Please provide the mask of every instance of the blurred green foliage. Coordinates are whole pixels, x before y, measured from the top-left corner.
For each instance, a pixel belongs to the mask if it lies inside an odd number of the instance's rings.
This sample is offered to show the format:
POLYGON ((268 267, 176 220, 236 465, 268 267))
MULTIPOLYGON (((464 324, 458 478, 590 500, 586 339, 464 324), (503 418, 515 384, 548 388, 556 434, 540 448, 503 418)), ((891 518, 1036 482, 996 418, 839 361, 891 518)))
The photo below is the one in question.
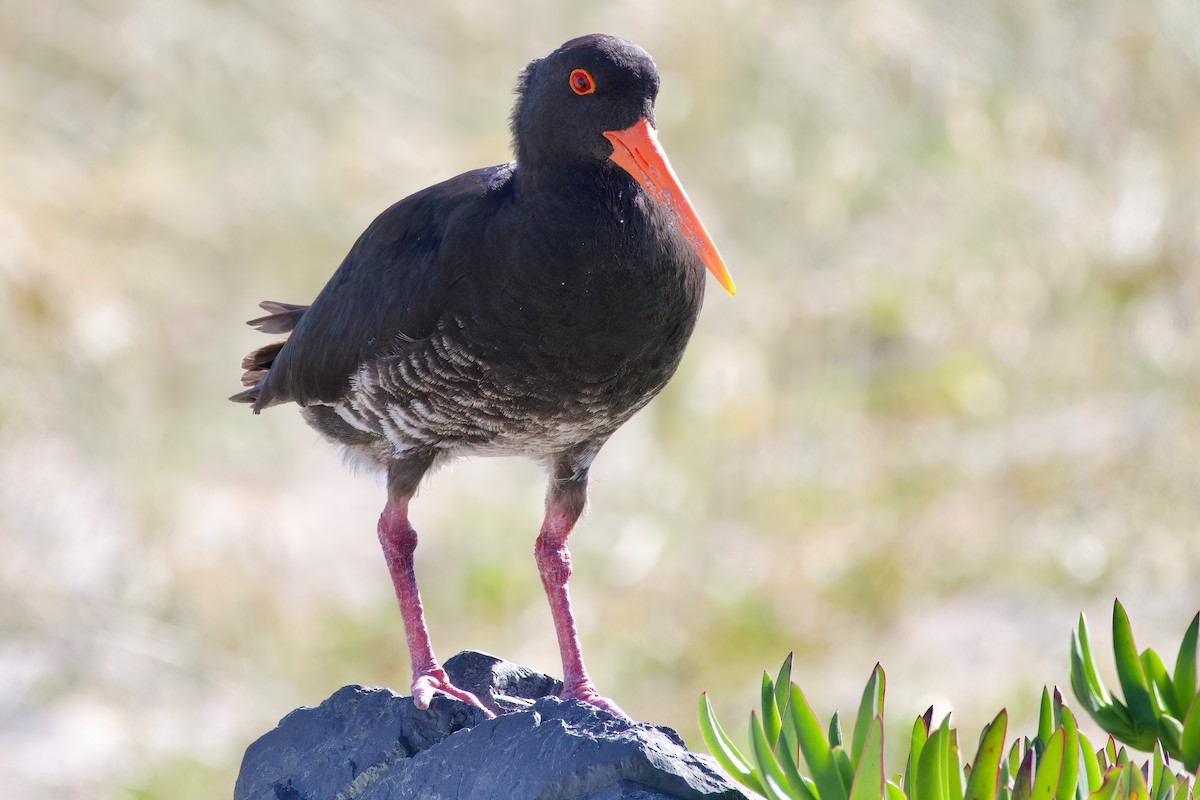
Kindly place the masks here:
MULTIPOLYGON (((406 685, 404 637, 373 531, 383 490, 344 471, 335 454, 285 408, 254 418, 223 399, 237 388, 238 358, 262 339, 243 325, 260 299, 311 299, 371 217, 401 196, 464 170, 508 159, 510 88, 523 63, 577 34, 601 30, 635 40, 655 55, 664 78, 657 114, 662 141, 739 284, 734 301, 713 291, 681 373, 660 399, 613 438, 593 470, 592 512, 573 539, 574 593, 590 672, 634 716, 676 726, 696 745, 690 701, 702 687, 720 687, 732 712, 758 663, 794 647, 814 697, 853 697, 845 662, 888 662, 896 687, 944 686, 963 725, 981 727, 995 707, 1057 676, 1060 622, 1121 594, 1150 639, 1193 606, 1200 559, 1200 390, 1196 316, 1200 303, 1200 13, 1192 0, 949 3, 931 0, 651 2, 233 3, 217 0, 0 2, 0 682, 0 786, 20 797, 209 797, 228 792, 244 746, 285 712, 350 682, 406 685)), ((531 556, 544 485, 536 465, 496 460, 468 462, 430 480, 413 510, 423 540, 416 556, 435 646, 443 656, 470 646, 557 672, 555 641, 531 556)), ((945 703, 941 696, 893 694, 903 709, 945 703)))

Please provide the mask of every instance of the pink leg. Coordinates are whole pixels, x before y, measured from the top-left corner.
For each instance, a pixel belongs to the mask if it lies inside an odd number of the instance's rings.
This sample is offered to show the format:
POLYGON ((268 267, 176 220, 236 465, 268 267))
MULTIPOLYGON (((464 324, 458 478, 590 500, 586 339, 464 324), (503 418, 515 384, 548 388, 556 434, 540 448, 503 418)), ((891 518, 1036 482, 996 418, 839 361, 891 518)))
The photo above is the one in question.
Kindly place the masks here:
POLYGON ((552 481, 547 503, 547 511, 535 548, 535 555, 554 621, 564 672, 564 687, 561 697, 580 700, 622 717, 627 717, 616 704, 599 694, 586 671, 571 607, 567 585, 571 572, 571 560, 567 545, 567 540, 586 503, 586 470, 580 475, 565 480, 555 477, 552 481))
POLYGON ((408 519, 408 499, 390 500, 381 515, 378 526, 378 534, 394 585, 405 628, 413 674, 412 693, 416 707, 428 710, 434 692, 438 691, 483 709, 489 718, 494 716, 475 696, 454 686, 435 657, 428 634, 415 576, 413 557, 417 542, 417 534, 408 519))

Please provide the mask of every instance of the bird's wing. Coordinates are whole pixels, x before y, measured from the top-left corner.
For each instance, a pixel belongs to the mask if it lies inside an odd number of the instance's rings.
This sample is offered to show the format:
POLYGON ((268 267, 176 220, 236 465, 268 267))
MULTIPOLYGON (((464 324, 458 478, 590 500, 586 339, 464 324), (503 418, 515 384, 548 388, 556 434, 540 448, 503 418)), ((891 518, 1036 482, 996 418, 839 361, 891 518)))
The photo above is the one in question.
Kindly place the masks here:
POLYGON ((408 342, 428 337, 442 316, 456 284, 470 278, 471 260, 446 256, 452 242, 456 252, 478 240, 489 215, 510 188, 510 164, 468 172, 407 197, 380 214, 364 232, 316 299, 308 308, 278 304, 272 316, 254 321, 273 333, 282 314, 281 325, 294 324, 292 335, 272 355, 267 373, 254 387, 230 399, 254 403, 255 410, 290 401, 303 405, 334 402, 344 396, 360 366, 372 358, 395 354, 408 342))

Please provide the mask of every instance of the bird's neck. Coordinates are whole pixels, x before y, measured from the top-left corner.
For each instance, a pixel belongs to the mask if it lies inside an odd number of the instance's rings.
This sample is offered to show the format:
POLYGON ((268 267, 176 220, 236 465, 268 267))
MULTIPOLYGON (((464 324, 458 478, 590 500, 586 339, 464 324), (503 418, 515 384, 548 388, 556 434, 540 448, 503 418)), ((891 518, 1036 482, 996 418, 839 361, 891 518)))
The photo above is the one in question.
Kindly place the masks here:
POLYGON ((619 191, 626 183, 631 191, 637 184, 624 173, 611 165, 588 158, 566 161, 541 158, 517 158, 515 174, 515 190, 519 199, 555 206, 592 205, 603 202, 612 196, 615 186, 619 191))

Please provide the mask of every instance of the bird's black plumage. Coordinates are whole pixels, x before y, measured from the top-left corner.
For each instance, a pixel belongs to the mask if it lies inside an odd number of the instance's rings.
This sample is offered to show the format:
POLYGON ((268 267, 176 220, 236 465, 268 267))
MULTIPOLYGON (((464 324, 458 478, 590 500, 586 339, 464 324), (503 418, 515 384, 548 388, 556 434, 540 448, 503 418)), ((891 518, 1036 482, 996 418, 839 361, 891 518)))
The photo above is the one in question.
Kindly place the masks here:
POLYGON ((652 60, 640 48, 610 37, 584 37, 531 64, 521 78, 512 124, 519 158, 510 164, 472 171, 414 194, 383 212, 365 231, 269 365, 269 372, 238 399, 253 401, 256 410, 291 400, 306 408, 305 418, 327 436, 382 466, 415 450, 434 450, 435 458, 469 451, 548 457, 589 442, 598 446, 663 387, 680 361, 703 297, 703 266, 678 233, 670 210, 652 203, 633 177, 607 159, 613 148, 601 131, 622 128, 651 111, 659 80, 652 60), (557 76, 563 64, 586 66, 605 91, 595 102, 575 95, 557 76))
POLYGON ((290 333, 290 338, 256 350, 243 361, 245 390, 232 398, 260 409, 295 401, 309 424, 356 458, 387 470, 388 498, 378 530, 406 627, 416 703, 424 709, 436 690, 479 705, 478 699, 451 684, 433 654, 412 567, 417 535, 408 520, 408 504, 424 474, 439 462, 462 454, 525 455, 545 461, 551 469, 546 514, 535 551, 563 656, 565 694, 620 714, 617 706, 597 693, 585 671, 566 588, 571 566, 565 542, 585 506, 587 477, 592 459, 609 436, 660 391, 678 367, 702 303, 705 267, 732 293, 732 282, 656 141, 653 108, 660 82, 653 60, 639 46, 599 34, 578 39, 531 63, 519 79, 512 123, 516 161, 466 173, 402 199, 371 223, 310 307, 264 302, 268 315, 250 322, 264 332, 290 333))

